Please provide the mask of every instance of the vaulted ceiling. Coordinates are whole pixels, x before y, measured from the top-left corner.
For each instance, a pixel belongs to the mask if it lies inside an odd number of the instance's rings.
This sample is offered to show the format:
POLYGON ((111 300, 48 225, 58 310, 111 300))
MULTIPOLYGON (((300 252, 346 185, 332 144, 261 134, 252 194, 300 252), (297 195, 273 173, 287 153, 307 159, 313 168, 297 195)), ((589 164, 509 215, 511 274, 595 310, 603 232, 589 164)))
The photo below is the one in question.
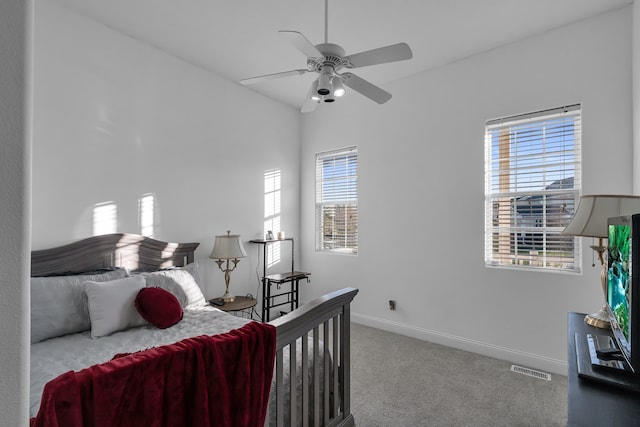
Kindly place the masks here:
MULTIPOLYGON (((447 64, 478 53, 630 4, 631 0, 328 0, 328 41, 343 46, 347 55, 400 42, 407 42, 414 53, 411 60, 354 69, 353 73, 383 88, 388 82, 447 64)), ((54 0, 77 12, 234 82, 250 77, 306 67, 306 57, 286 39, 278 34, 278 30, 295 30, 301 32, 314 44, 324 43, 325 34, 325 0, 54 0)), ((300 108, 315 74, 309 73, 256 84, 247 87, 275 100, 300 108)))

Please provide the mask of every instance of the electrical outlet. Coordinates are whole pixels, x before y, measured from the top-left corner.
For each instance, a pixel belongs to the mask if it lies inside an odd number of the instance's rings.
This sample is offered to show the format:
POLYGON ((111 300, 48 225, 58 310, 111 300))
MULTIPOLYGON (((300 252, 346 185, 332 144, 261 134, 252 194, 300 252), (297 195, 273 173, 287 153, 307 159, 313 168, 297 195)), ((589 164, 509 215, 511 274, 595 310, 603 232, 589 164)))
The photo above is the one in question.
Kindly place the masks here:
POLYGON ((396 309, 396 301, 394 300, 389 300, 389 309, 393 311, 397 310, 396 309))

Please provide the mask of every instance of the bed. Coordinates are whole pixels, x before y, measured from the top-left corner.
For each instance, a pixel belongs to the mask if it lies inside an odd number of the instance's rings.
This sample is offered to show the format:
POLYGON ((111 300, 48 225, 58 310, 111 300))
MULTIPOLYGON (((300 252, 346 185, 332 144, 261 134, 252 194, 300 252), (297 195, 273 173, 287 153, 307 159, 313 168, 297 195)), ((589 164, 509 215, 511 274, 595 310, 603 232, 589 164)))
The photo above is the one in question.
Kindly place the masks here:
POLYGON ((183 425, 354 426, 355 422, 350 407, 350 304, 359 290, 352 288, 340 289, 310 302, 288 314, 265 324, 234 316, 207 304, 199 288, 200 277, 193 255, 199 243, 169 243, 133 234, 118 233, 87 238, 64 246, 32 252, 31 279, 32 323, 30 410, 31 426, 96 425, 183 425), (150 414, 160 418, 147 424, 146 419, 150 414), (163 305, 161 317, 153 304, 163 305), (148 288, 159 291, 151 298, 140 298, 155 293, 148 288))

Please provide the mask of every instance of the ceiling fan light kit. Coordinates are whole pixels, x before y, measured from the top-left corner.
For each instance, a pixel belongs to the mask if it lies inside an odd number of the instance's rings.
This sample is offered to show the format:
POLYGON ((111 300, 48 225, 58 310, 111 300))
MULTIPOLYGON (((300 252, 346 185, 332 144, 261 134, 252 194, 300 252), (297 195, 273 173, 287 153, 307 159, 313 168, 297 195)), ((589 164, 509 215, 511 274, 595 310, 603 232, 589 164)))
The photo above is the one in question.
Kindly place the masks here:
POLYGON ((335 76, 332 80, 333 95, 336 97, 340 97, 344 95, 346 91, 343 86, 339 77, 335 76))
POLYGON ((336 100, 334 95, 332 94, 334 93, 329 93, 329 94, 324 96, 322 99, 325 103, 331 103, 335 101, 336 100))
POLYGON ((312 100, 317 102, 321 101, 322 97, 318 93, 318 89, 319 83, 317 78, 312 84, 309 95, 308 97, 312 100))
POLYGON ((322 96, 329 95, 331 91, 331 87, 332 71, 328 66, 324 66, 318 78, 318 86, 317 93, 322 96))
POLYGON ((272 79, 314 72, 318 74, 318 78, 313 81, 301 110, 303 112, 312 112, 320 101, 328 103, 334 102, 337 97, 342 97, 346 92, 344 85, 379 104, 387 102, 393 95, 363 79, 349 72, 338 72, 345 68, 356 68, 411 59, 413 54, 407 43, 400 43, 345 56, 345 50, 339 45, 327 42, 328 34, 328 0, 325 0, 325 42, 314 46, 301 32, 280 30, 279 33, 286 38, 299 50, 307 56, 307 69, 301 69, 264 75, 241 80, 241 84, 253 84, 272 79))

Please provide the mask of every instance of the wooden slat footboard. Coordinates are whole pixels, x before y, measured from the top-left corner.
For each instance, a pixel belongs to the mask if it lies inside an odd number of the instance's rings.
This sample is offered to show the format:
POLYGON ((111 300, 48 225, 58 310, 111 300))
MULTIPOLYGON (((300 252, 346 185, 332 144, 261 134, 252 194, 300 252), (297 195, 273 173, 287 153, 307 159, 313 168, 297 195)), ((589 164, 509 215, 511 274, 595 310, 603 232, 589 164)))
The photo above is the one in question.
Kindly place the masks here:
POLYGON ((346 288, 327 294, 304 305, 288 314, 269 322, 277 328, 276 361, 275 377, 276 381, 276 392, 275 417, 271 413, 267 418, 267 426, 272 418, 271 427, 297 426, 347 427, 356 425, 350 407, 350 303, 358 292, 356 288, 346 288), (289 370, 289 384, 284 383, 285 369, 289 370))

